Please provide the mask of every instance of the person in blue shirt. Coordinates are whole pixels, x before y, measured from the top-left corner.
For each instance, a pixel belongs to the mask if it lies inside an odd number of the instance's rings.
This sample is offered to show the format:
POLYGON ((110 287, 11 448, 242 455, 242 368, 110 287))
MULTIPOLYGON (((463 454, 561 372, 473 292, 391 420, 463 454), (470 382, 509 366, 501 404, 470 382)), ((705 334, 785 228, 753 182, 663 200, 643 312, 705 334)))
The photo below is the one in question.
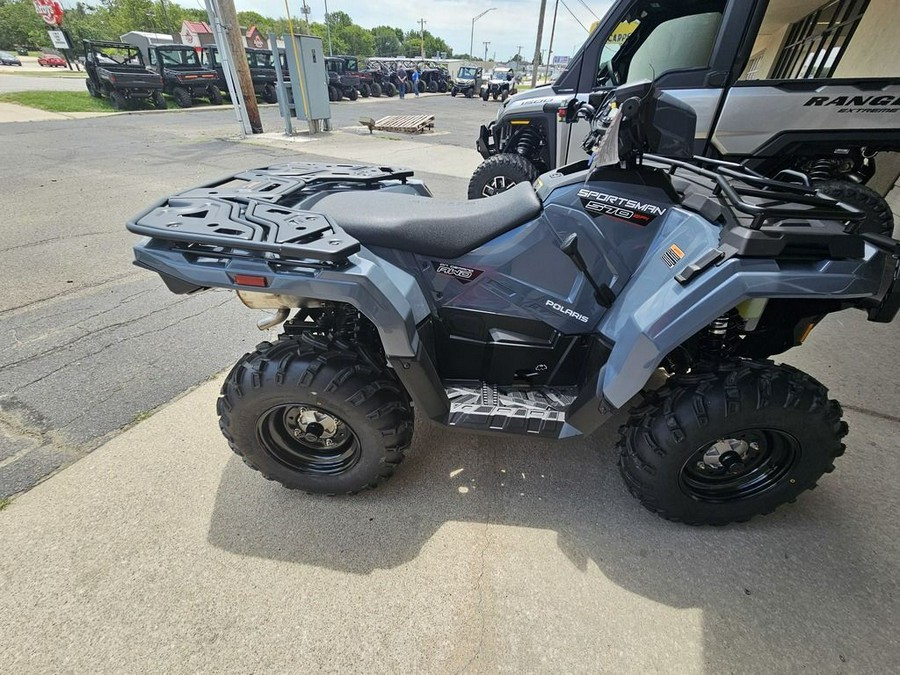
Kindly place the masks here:
POLYGON ((419 95, 419 85, 420 79, 419 66, 417 65, 413 71, 412 76, 412 86, 416 97, 420 96, 419 95))
POLYGON ((405 69, 402 65, 398 65, 397 74, 398 81, 399 87, 399 98, 401 99, 405 98, 407 79, 407 74, 405 69))

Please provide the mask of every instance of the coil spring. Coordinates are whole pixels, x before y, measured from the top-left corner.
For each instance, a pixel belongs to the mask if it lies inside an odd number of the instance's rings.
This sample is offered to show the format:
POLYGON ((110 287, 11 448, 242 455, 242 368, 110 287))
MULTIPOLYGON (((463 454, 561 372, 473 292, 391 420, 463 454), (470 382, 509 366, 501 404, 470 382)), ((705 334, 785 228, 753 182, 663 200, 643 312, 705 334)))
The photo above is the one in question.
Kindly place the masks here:
POLYGON ((526 128, 519 132, 515 140, 515 152, 520 155, 526 157, 532 157, 541 144, 541 137, 538 131, 532 128, 526 128))
POLYGON ((807 174, 812 181, 823 181, 831 178, 839 171, 842 160, 826 159, 819 159, 812 162, 807 169, 807 174))
POLYGON ((700 350, 703 357, 715 360, 723 358, 733 353, 740 341, 740 333, 743 328, 743 320, 736 309, 732 309, 715 320, 708 326, 700 342, 700 350))

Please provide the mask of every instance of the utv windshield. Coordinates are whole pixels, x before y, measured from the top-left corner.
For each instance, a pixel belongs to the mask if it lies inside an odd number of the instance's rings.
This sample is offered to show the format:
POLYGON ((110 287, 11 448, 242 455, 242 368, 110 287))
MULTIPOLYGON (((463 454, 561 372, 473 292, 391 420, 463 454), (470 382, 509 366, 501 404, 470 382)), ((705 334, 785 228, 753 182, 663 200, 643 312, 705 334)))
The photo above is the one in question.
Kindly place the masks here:
POLYGON ((142 66, 143 62, 140 52, 136 47, 103 46, 103 47, 94 47, 91 56, 95 62, 101 65, 137 65, 142 66))
POLYGON ((477 68, 471 67, 461 67, 458 72, 458 79, 475 79, 477 72, 477 68))
MULTIPOLYGON (((201 64, 198 56, 195 50, 191 49, 161 49, 157 51, 164 67, 181 68, 200 68, 201 64)), ((151 55, 151 62, 153 60, 151 55)))
POLYGON ((274 69, 274 59, 271 52, 263 51, 255 51, 247 53, 249 63, 251 68, 265 68, 274 69))

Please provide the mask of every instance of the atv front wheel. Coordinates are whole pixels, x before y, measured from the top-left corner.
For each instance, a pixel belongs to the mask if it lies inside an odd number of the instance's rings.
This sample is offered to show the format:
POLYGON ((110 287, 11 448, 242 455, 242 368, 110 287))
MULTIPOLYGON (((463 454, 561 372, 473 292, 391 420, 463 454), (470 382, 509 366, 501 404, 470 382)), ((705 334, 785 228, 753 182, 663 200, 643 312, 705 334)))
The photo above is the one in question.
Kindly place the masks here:
POLYGON ((207 93, 210 104, 215 105, 223 105, 224 99, 220 89, 215 85, 210 85, 207 89, 207 93))
POLYGON ((109 94, 109 98, 110 102, 114 109, 120 111, 126 109, 126 100, 123 94, 117 91, 111 91, 109 94))
POLYGON ((162 93, 158 91, 153 93, 152 100, 155 108, 161 110, 167 109, 168 105, 166 100, 162 93))
POLYGON ((427 85, 427 92, 430 93, 437 93, 438 91, 438 86, 436 82, 434 81, 430 81, 427 85))
POLYGON ((383 86, 383 93, 385 93, 387 97, 394 97, 398 92, 397 87, 390 82, 386 82, 383 86))
POLYGON ((469 182, 467 195, 469 200, 492 196, 509 189, 518 183, 525 182, 532 183, 538 176, 538 170, 530 161, 521 155, 510 153, 500 153, 486 160, 477 168, 469 182))
POLYGON ((252 468, 288 488, 326 494, 349 494, 375 487, 389 478, 403 459, 413 434, 413 416, 405 390, 390 369, 375 367, 351 351, 318 350, 295 339, 283 337, 273 344, 263 343, 237 363, 224 382, 217 405, 221 429, 231 448, 252 468))
POLYGON ((368 83, 362 83, 358 93, 364 98, 369 98, 371 94, 371 89, 368 83))
POLYGON ((833 460, 844 452, 843 438, 847 432, 839 403, 828 399, 826 388, 811 377, 795 369, 766 362, 740 361, 717 364, 708 370, 673 376, 663 388, 649 395, 644 405, 631 411, 629 420, 620 430, 619 467, 629 491, 649 510, 664 518, 693 525, 720 525, 748 520, 756 515, 770 513, 783 503, 794 501, 803 491, 814 488, 819 477, 834 469, 833 460))
POLYGON ((87 78, 86 82, 86 86, 90 96, 94 98, 102 98, 102 93, 96 88, 91 80, 87 78))
POLYGON ((175 87, 172 91, 172 95, 177 105, 182 108, 188 108, 193 106, 193 100, 191 94, 185 89, 181 87, 175 87))
POLYGON ((894 226, 893 214, 889 205, 881 195, 867 186, 845 180, 829 180, 813 185, 817 191, 857 208, 866 214, 866 219, 859 224, 859 232, 870 232, 889 236, 893 236, 894 226))

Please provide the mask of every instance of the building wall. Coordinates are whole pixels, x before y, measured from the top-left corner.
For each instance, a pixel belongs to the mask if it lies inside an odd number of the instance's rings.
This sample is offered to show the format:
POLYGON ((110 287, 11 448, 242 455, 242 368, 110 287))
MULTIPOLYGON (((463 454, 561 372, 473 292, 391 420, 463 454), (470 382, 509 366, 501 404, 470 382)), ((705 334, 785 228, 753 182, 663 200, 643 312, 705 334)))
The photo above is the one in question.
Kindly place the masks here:
POLYGON ((900 51, 896 47, 896 39, 900 17, 900 2, 896 0, 870 0, 868 7, 836 70, 835 77, 900 77, 900 51))

